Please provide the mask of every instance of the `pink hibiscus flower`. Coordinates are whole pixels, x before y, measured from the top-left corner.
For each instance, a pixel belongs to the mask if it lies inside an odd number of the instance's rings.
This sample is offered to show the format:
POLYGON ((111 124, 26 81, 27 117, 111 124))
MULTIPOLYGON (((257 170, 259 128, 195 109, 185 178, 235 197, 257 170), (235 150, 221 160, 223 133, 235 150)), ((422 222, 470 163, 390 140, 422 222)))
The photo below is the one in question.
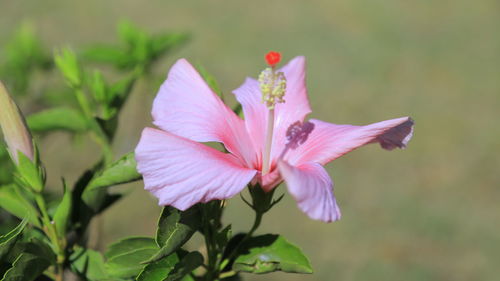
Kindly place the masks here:
POLYGON ((313 119, 304 122, 304 118, 311 112, 308 100, 305 79, 305 57, 296 57, 279 70, 273 66, 279 61, 279 53, 265 56, 271 67, 263 71, 257 80, 249 78, 234 93, 243 107, 244 121, 220 100, 194 68, 184 59, 179 59, 171 69, 154 102, 152 112, 154 124, 161 129, 145 128, 135 152, 139 172, 143 175, 145 188, 158 198, 160 205, 169 205, 184 210, 199 202, 230 198, 240 192, 249 184, 258 184, 266 191, 270 191, 284 180, 289 191, 298 203, 299 208, 313 219, 329 222, 340 219, 340 212, 333 194, 333 183, 323 165, 363 145, 377 142, 385 149, 404 148, 412 136, 413 122, 408 116, 363 126, 337 125, 313 119), (229 153, 222 152, 201 143, 204 142, 221 142, 229 153))

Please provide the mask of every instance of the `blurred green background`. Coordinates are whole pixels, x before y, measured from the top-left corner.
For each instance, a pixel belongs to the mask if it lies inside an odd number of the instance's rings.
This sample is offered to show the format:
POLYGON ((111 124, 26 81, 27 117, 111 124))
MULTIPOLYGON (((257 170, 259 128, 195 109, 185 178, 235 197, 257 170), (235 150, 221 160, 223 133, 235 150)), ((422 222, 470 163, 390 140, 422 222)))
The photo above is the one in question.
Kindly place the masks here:
MULTIPOLYGON (((0 47, 24 20, 32 21, 46 46, 71 46, 75 49, 96 42, 114 42, 116 23, 123 19, 130 20, 149 32, 169 30, 190 32, 193 40, 157 67, 156 74, 164 76, 176 58, 184 57, 195 63, 200 63, 217 78, 226 95, 241 84, 246 76, 257 76, 264 66, 263 55, 270 50, 280 50, 287 60, 297 55, 305 55, 308 63, 308 87, 314 118, 336 123, 364 124, 410 114, 416 121, 414 138, 405 151, 386 152, 373 145, 358 150, 328 165, 328 169, 335 182, 335 192, 343 213, 342 221, 329 224, 313 221, 300 212, 289 195, 266 216, 259 232, 281 233, 300 246, 310 258, 315 270, 315 275, 288 275, 277 273, 265 276, 243 276, 248 280, 495 280, 500 277, 500 128, 498 124, 500 109, 500 3, 494 0, 467 1, 389 0, 313 1, 286 0, 278 1, 154 1, 110 0, 106 1, 2 0, 0 4, 0 47)), ((153 235, 160 208, 139 183, 126 186, 131 193, 98 220, 103 229, 98 238, 100 246, 126 235, 153 235)), ((94 145, 86 139, 75 142, 63 133, 55 133, 44 139, 41 145, 42 158, 48 168, 49 182, 57 183, 61 174, 73 182, 82 169, 98 159, 94 145)), ((143 80, 136 88, 123 113, 115 147, 117 155, 133 150, 143 127, 151 126, 150 109, 158 84, 143 80)), ((238 198, 230 200, 225 222, 232 223, 236 230, 248 230, 253 219, 249 208, 238 198)), ((201 245, 195 240, 188 245, 194 249, 201 245)), ((287 192, 282 185, 279 192, 287 192)))

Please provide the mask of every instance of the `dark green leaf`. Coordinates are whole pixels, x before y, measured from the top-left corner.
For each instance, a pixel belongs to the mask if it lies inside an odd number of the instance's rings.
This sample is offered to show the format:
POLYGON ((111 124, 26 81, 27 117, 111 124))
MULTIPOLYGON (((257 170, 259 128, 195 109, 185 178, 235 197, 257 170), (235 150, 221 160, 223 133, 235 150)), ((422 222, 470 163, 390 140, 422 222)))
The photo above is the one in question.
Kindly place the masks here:
POLYGON ((164 207, 158 223, 158 227, 156 235, 156 242, 161 248, 159 252, 147 262, 152 262, 157 261, 171 254, 177 250, 186 242, 187 242, 196 231, 200 223, 200 214, 197 204, 189 209, 183 212, 173 207, 164 207))
POLYGON ((255 273, 267 273, 277 271, 281 271, 293 273, 312 273, 312 268, 307 258, 298 247, 287 241, 283 236, 268 234, 251 238, 245 242, 240 248, 238 256, 234 262, 233 266, 233 270, 255 273))
POLYGON ((96 174, 96 173, 102 169, 102 160, 93 167, 82 174, 76 182, 72 191, 72 200, 73 204, 72 211, 72 224, 79 237, 84 237, 91 219, 98 211, 102 209, 101 207, 107 195, 107 190, 101 189, 91 193, 88 199, 95 196, 94 200, 90 200, 86 202, 83 200, 82 195, 89 182, 96 174))
POLYGON ((242 105, 238 103, 235 107, 232 108, 234 109, 232 109, 235 114, 244 119, 243 111, 242 110, 242 105))
POLYGON ((55 256, 49 246, 40 240, 34 239, 30 242, 24 244, 21 254, 16 258, 11 267, 5 274, 2 281, 32 281, 43 273, 49 266, 55 262, 55 256))
POLYGON ((84 116, 80 112, 73 109, 64 107, 59 108, 54 108, 42 111, 28 116, 27 121, 29 127, 32 131, 37 132, 44 132, 56 130, 61 130, 79 133, 87 131, 87 122, 84 116))
POLYGON ((137 171, 136 166, 137 164, 134 157, 135 157, 133 151, 121 157, 118 161, 117 161, 112 164, 103 170, 100 174, 93 178, 86 189, 86 190, 91 191, 94 189, 120 184, 131 182, 140 179, 141 175, 137 171))
POLYGON ((38 256, 28 253, 22 253, 14 262, 12 266, 5 274, 2 281, 29 281, 34 280, 45 271, 45 270, 50 264, 47 260, 38 256))
POLYGON ((227 225, 224 229, 217 233, 215 237, 216 242, 219 248, 220 249, 224 249, 230 239, 231 239, 232 233, 231 225, 227 225))
POLYGON ((41 227, 39 222, 37 218, 37 211, 31 204, 28 200, 23 197, 19 191, 19 187, 13 184, 9 185, 0 187, 0 207, 4 209, 13 215, 21 219, 25 219, 30 223, 38 227, 41 227))
MULTIPOLYGON (((103 205, 104 205, 106 201, 108 201, 110 194, 109 195, 106 189, 96 189, 91 191, 87 190, 84 191, 80 199, 82 200, 89 210, 85 210, 85 212, 90 211, 93 215, 98 213, 103 209, 103 205)), ((87 215, 91 215, 91 214, 87 214, 87 215)))
POLYGON ((158 251, 158 247, 155 242, 154 239, 145 237, 133 237, 131 238, 127 238, 111 245, 105 255, 107 259, 106 268, 109 275, 113 277, 125 278, 129 278, 137 276, 144 266, 143 262, 149 259, 158 251))
POLYGON ((53 219, 57 233, 59 237, 63 237, 66 235, 66 231, 71 212, 72 208, 72 195, 71 190, 68 189, 64 181, 63 180, 64 188, 64 192, 63 197, 60 203, 55 212, 53 219))
POLYGON ((74 210, 74 214, 73 221, 78 224, 83 224, 82 226, 87 224, 92 216, 103 211, 121 198, 122 198, 122 194, 109 194, 107 189, 103 188, 98 188, 90 190, 87 187, 91 180, 98 175, 96 171, 100 171, 102 166, 101 162, 92 169, 93 170, 86 171, 78 181, 73 191, 73 204, 76 204, 78 210, 74 210))
POLYGON ((70 258, 72 271, 76 273, 80 276, 86 278, 84 279, 92 281, 97 280, 102 280, 108 277, 107 276, 104 264, 104 260, 102 256, 99 252, 88 249, 82 248, 77 248, 71 256, 70 258))
POLYGON ((179 261, 179 257, 175 252, 169 256, 161 259, 160 260, 146 265, 141 272, 137 277, 136 281, 163 281, 169 274, 173 270, 175 266, 179 261))
POLYGON ((12 230, 6 234, 2 236, 0 236, 0 261, 3 260, 4 256, 9 253, 9 252, 15 244, 16 242, 27 223, 26 219, 23 220, 23 221, 12 230))
POLYGON ((199 252, 195 251, 189 253, 183 257, 179 263, 177 263, 174 269, 168 276, 164 281, 175 281, 180 280, 197 268, 203 264, 203 256, 199 252))

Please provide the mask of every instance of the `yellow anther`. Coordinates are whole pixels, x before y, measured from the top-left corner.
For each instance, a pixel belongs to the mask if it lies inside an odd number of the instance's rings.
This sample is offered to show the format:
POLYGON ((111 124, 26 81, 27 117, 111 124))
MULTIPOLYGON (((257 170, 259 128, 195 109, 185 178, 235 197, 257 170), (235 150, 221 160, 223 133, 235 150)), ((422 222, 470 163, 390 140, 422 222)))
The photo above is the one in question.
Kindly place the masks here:
POLYGON ((269 109, 273 109, 276 103, 285 103, 284 97, 286 90, 286 78, 283 72, 276 72, 271 68, 267 68, 259 74, 259 79, 260 87, 262 94, 262 102, 266 104, 269 109))

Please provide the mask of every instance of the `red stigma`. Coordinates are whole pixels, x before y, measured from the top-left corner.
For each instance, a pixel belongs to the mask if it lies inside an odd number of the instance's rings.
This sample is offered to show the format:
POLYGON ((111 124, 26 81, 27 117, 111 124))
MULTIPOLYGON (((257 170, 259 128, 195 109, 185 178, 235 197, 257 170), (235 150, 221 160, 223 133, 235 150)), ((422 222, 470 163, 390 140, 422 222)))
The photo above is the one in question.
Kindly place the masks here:
POLYGON ((273 67, 280 62, 281 58, 281 54, 278 52, 271 51, 267 53, 265 57, 267 63, 272 67, 273 67))

